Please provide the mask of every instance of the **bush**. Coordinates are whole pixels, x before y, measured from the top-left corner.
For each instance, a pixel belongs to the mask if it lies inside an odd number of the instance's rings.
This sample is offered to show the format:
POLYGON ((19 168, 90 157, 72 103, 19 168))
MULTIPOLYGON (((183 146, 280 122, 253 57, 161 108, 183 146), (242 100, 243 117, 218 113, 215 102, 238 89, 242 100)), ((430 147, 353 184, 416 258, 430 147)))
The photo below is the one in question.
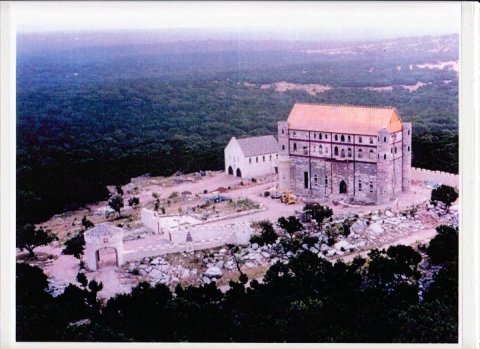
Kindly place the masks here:
POLYGON ((82 254, 83 254, 85 245, 84 235, 82 231, 79 234, 71 238, 65 242, 65 247, 62 252, 62 254, 68 255, 72 255, 79 259, 82 254))
POLYGON ((260 230, 260 235, 255 235, 250 238, 250 242, 251 244, 256 243, 261 246, 263 245, 272 244, 277 240, 278 236, 275 231, 271 222, 267 220, 258 223, 260 227, 261 231, 260 230))
POLYGON ((440 225, 440 226, 436 228, 438 234, 431 240, 427 250, 427 254, 430 258, 430 261, 435 264, 450 262, 456 260, 458 257, 458 229, 453 227, 444 225, 440 225))
POLYGON ((454 188, 446 185, 441 185, 441 186, 437 188, 432 190, 431 197, 431 202, 433 203, 438 202, 442 202, 448 206, 449 206, 454 202, 455 202, 458 197, 458 194, 454 188))
POLYGON ((321 225, 324 219, 327 218, 332 217, 333 213, 332 209, 327 206, 323 206, 318 204, 308 204, 304 206, 303 211, 308 214, 316 221, 318 225, 321 225))

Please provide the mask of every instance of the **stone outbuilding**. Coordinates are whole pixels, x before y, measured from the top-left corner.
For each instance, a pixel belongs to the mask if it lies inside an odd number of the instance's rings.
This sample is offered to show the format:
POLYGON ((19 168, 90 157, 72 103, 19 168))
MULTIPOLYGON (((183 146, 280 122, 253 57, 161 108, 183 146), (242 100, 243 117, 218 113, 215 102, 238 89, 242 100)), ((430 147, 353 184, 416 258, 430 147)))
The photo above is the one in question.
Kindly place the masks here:
POLYGON ((274 174, 278 172, 277 164, 278 156, 278 143, 274 136, 270 135, 244 138, 237 139, 233 136, 224 150, 225 170, 227 174, 246 179, 262 177, 270 174, 274 174))
POLYGON ((121 266, 123 263, 123 230, 114 226, 106 224, 99 224, 84 232, 85 246, 85 255, 87 267, 90 271, 94 271, 98 269, 98 263, 100 260, 100 251, 104 249, 113 249, 115 252, 117 266, 121 266))
POLYGON ((279 162, 279 189, 284 190, 292 190, 298 195, 312 201, 321 201, 325 199, 337 199, 362 203, 385 203, 396 198, 399 193, 409 191, 410 185, 412 124, 402 121, 398 112, 392 107, 378 107, 297 103, 293 107, 287 120, 278 123, 279 162))

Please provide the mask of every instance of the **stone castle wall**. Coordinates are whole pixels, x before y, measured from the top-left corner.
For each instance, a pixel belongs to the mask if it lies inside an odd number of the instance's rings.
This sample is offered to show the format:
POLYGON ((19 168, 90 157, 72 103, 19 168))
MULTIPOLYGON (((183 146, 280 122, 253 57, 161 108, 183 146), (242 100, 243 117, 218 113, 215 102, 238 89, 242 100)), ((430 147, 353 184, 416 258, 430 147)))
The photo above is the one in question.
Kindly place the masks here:
POLYGON ((250 238, 253 233, 253 230, 248 222, 240 222, 232 224, 196 225, 185 227, 166 229, 165 234, 167 240, 170 236, 172 241, 163 240, 140 247, 133 251, 125 251, 123 258, 124 262, 138 260, 143 258, 163 255, 173 253, 180 253, 219 247, 228 244, 248 244, 250 238), (187 236, 189 232, 192 241, 187 241, 187 236))
POLYGON ((411 180, 422 181, 426 182, 428 181, 447 185, 458 188, 459 182, 459 175, 445 172, 428 170, 427 169, 415 168, 411 167, 411 180))

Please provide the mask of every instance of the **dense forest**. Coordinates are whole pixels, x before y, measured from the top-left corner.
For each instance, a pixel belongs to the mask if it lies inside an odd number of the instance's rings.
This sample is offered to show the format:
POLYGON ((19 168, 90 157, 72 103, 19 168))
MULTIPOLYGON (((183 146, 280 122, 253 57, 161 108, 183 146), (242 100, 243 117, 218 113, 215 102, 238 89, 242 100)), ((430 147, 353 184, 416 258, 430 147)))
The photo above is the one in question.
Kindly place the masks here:
POLYGON ((102 33, 102 46, 95 42, 94 33, 85 41, 79 33, 68 33, 55 40, 47 34, 35 34, 34 40, 27 34, 18 36, 17 81, 17 216, 19 225, 40 222, 55 214, 106 198, 106 185, 125 183, 132 177, 147 173, 154 175, 169 175, 177 171, 219 170, 223 167, 223 148, 231 136, 275 134, 277 121, 286 119, 295 101, 308 102, 395 106, 405 121, 413 121, 413 166, 452 172, 458 172, 458 77, 453 69, 431 69, 415 65, 459 59, 457 36, 411 38, 362 43, 274 42, 197 41, 138 43, 113 42, 109 45, 104 44, 108 35, 102 33), (302 90, 275 91, 274 87, 261 89, 259 84, 274 83, 279 81, 330 85, 330 90, 311 95, 302 90), (419 81, 427 84, 411 92, 400 85, 415 85, 419 81), (363 88, 393 86, 392 91, 371 91, 363 88), (33 42, 43 42, 48 44, 43 48, 33 42))
MULTIPOLYGON (((17 340, 25 341, 178 342, 258 342, 389 343, 456 343, 458 339, 458 230, 448 226, 439 226, 435 237, 423 255, 408 246, 392 246, 385 250, 371 250, 368 261, 357 256, 350 264, 339 260, 333 264, 311 252, 300 249, 301 243, 297 244, 297 252, 286 264, 278 262, 269 268, 262 283, 246 278, 230 282, 230 289, 224 294, 213 282, 199 287, 177 287, 173 292, 163 284, 151 285, 147 282, 140 283, 131 293, 115 296, 102 305, 95 297, 102 286, 93 280, 88 283, 84 273, 77 276, 78 285, 70 284, 60 296, 54 298, 45 290, 48 284, 47 278, 41 269, 23 263, 17 264, 17 340), (425 269, 425 263, 431 263, 430 268, 437 270, 425 290, 421 269, 425 269)), ((295 241, 285 238, 291 249, 295 241)))

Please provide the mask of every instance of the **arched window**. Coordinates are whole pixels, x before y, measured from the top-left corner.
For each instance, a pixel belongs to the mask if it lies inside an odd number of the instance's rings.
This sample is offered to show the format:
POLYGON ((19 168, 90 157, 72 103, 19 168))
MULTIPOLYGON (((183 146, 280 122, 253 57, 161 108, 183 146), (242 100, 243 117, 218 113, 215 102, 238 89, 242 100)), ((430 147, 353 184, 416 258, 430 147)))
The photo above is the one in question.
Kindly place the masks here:
POLYGON ((252 161, 252 158, 249 158, 249 162, 251 165, 252 161))
POLYGON ((328 186, 328 177, 329 176, 325 175, 325 186, 328 186))
POLYGON ((359 149, 358 152, 358 158, 363 158, 363 153, 362 149, 359 149))
POLYGON ((272 159, 272 155, 270 153, 269 158, 270 162, 272 159))
POLYGON ((325 137, 325 139, 328 139, 328 134, 326 134, 325 137))
POLYGON ((265 161, 265 156, 262 156, 262 159, 264 163, 265 161))
POLYGON ((345 150, 343 149, 341 149, 341 158, 345 158, 345 150))
POLYGON ((293 143, 293 150, 296 151, 297 149, 297 144, 295 143, 293 143))
POLYGON ((370 144, 373 144, 374 143, 373 138, 374 137, 370 137, 370 141, 369 139, 370 144))
POLYGON ((352 157, 352 149, 350 148, 348 148, 348 157, 352 157))
POLYGON ((384 143, 388 140, 386 139, 388 138, 384 137, 384 143))
POLYGON ((319 154, 323 154, 323 149, 322 145, 319 145, 319 154))
POLYGON ((293 131, 293 135, 295 136, 296 135, 296 131, 293 131))
POLYGON ((384 160, 386 160, 387 155, 385 153, 384 156, 384 160))
POLYGON ((347 138, 348 142, 351 142, 351 137, 349 134, 347 138))
POLYGON ((370 189, 370 193, 373 193, 373 183, 374 182, 370 181, 370 186, 369 184, 370 189))
POLYGON ((318 183, 318 177, 316 173, 314 176, 314 181, 315 187, 318 183))
POLYGON ((313 133, 313 136, 315 140, 316 138, 316 133, 313 133))
POLYGON ((394 149, 394 153, 397 154, 397 148, 395 145, 394 149))
POLYGON ((408 130, 408 135, 410 135, 410 130, 408 130))
POLYGON ((282 128, 282 134, 286 133, 285 132, 284 128, 283 130, 282 128))
POLYGON ((359 143, 362 143, 362 137, 359 137, 359 143))
POLYGON ((338 135, 335 135, 335 141, 338 141, 338 135))
POLYGON ((407 149, 407 151, 410 151, 410 146, 408 146, 407 149))
POLYGON ((285 145, 282 145, 282 150, 285 150, 285 145))
POLYGON ((369 154, 370 159, 374 159, 374 152, 375 151, 371 150, 370 149, 369 154))
POLYGON ((258 157, 256 157, 256 163, 258 163, 258 157))
POLYGON ((344 135, 341 135, 341 142, 344 142, 345 140, 345 139, 344 135))
POLYGON ((358 185, 358 189, 361 193, 362 189, 362 183, 361 179, 359 179, 358 185))
POLYGON ((334 155, 337 156, 338 156, 338 149, 337 145, 334 149, 334 155))
POLYGON ((322 134, 320 132, 319 137, 319 139, 322 140, 322 134))

